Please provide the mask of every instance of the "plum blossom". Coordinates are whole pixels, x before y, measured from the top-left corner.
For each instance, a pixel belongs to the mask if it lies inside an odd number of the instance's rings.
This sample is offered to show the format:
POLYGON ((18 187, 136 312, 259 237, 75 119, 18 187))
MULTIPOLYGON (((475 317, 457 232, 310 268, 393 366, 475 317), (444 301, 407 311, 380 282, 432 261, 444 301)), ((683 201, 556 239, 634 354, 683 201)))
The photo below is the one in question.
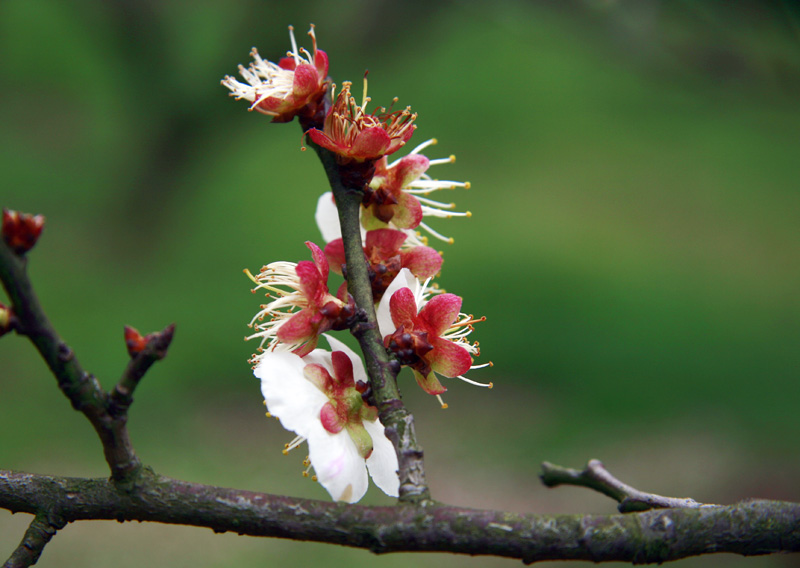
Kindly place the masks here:
POLYGON ((289 122, 297 115, 315 116, 317 108, 323 100, 328 84, 327 78, 329 63, 327 54, 317 48, 313 24, 309 32, 313 45, 313 54, 302 48, 298 49, 293 27, 289 27, 292 50, 276 64, 261 58, 255 47, 250 54, 254 61, 246 68, 239 64, 239 72, 248 84, 242 83, 230 76, 225 76, 221 83, 231 91, 231 96, 251 102, 250 110, 255 110, 273 117, 272 122, 289 122))
POLYGON ((398 461, 394 446, 385 435, 383 426, 377 417, 377 409, 363 401, 361 393, 366 384, 367 376, 360 358, 342 342, 325 335, 333 352, 316 349, 303 358, 284 350, 268 351, 259 361, 254 370, 255 376, 261 380, 261 388, 269 413, 279 419, 283 427, 296 433, 297 437, 285 447, 284 453, 291 451, 304 441, 308 443, 308 458, 304 464, 314 469, 316 479, 336 501, 357 502, 366 492, 368 485, 368 473, 379 488, 387 494, 396 497, 399 491, 398 461))
POLYGON ((404 272, 388 288, 377 310, 378 324, 386 346, 401 364, 411 368, 419 386, 428 393, 438 396, 447 390, 439 380, 437 374, 447 377, 455 377, 470 383, 491 388, 493 383, 484 384, 478 383, 462 377, 468 370, 488 366, 492 364, 472 366, 472 357, 481 354, 477 342, 471 343, 466 339, 473 329, 472 324, 486 320, 459 312, 463 299, 453 294, 441 293, 428 300, 425 286, 403 286, 412 277, 404 272))
MULTIPOLYGON (((441 190, 471 187, 469 182, 433 179, 427 172, 430 166, 455 162, 455 156, 431 160, 419 152, 438 143, 436 139, 430 139, 416 147, 407 155, 391 163, 384 157, 375 162, 375 171, 362 199, 361 224, 365 231, 382 228, 400 229, 409 234, 415 234, 414 229, 419 227, 438 240, 450 243, 454 240, 443 235, 422 221, 424 217, 450 218, 455 217, 471 217, 471 211, 462 212, 452 211, 456 204, 436 201, 428 197, 431 193, 441 190)), ((337 209, 331 193, 326 191, 318 201, 315 217, 324 239, 328 242, 341 237, 337 209)), ((421 244, 427 244, 427 238, 421 238, 421 244)))
MULTIPOLYGON (((409 269, 414 276, 423 279, 431 278, 440 271, 443 259, 440 253, 429 246, 408 244, 408 235, 402 231, 391 229, 376 229, 366 233, 363 250, 368 266, 368 270, 374 301, 379 301, 388 287, 403 267, 409 269)), ((345 262, 344 241, 340 238, 329 242, 324 251, 333 271, 341 275, 345 262)))
POLYGON ((416 127, 413 123, 417 115, 411 113, 410 107, 397 111, 380 108, 368 114, 365 107, 370 100, 367 96, 367 82, 365 77, 362 105, 358 105, 350 92, 351 82, 344 82, 342 88, 325 118, 322 131, 314 127, 306 133, 314 143, 336 154, 340 164, 355 162, 372 161, 397 151, 410 139, 416 127))
POLYGON ((302 357, 316 348, 319 335, 329 330, 347 329, 355 312, 354 302, 343 287, 337 297, 330 294, 327 285, 329 270, 328 263, 322 250, 315 243, 305 242, 312 254, 313 262, 303 261, 296 264, 289 262, 277 262, 264 266, 258 275, 254 277, 248 270, 244 271, 256 285, 252 292, 262 289, 267 290, 267 297, 274 297, 272 301, 262 306, 249 325, 258 331, 245 339, 261 338, 259 353, 254 356, 250 362, 257 363, 263 355, 265 347, 271 351, 280 345, 302 357))
POLYGON ((419 153, 424 149, 439 142, 435 139, 430 139, 416 147, 407 155, 390 164, 385 157, 375 163, 375 173, 363 200, 362 222, 367 230, 386 226, 390 222, 395 227, 402 229, 413 229, 420 226, 436 238, 449 242, 453 240, 438 233, 422 222, 423 216, 431 216, 447 218, 459 216, 471 216, 471 212, 454 212, 455 203, 445 203, 433 200, 426 196, 438 190, 462 187, 469 189, 471 183, 432 179, 426 172, 430 166, 455 162, 455 155, 442 159, 432 160, 419 153))

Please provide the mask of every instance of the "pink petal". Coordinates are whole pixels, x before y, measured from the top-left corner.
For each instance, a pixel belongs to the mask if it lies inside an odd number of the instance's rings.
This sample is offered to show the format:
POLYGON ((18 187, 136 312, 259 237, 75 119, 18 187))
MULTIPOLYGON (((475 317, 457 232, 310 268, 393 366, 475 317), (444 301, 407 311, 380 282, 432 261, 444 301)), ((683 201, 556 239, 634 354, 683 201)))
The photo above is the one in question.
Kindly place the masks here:
POLYGON ((303 293, 311 305, 315 305, 316 301, 320 300, 322 295, 327 291, 327 285, 322 279, 319 271, 316 265, 309 261, 302 261, 297 264, 295 270, 300 281, 300 287, 303 293))
POLYGON ((337 351, 332 351, 332 364, 336 381, 342 386, 345 387, 355 386, 353 371, 353 365, 351 360, 345 352, 337 351))
POLYGON ((312 253, 312 257, 321 276, 322 282, 327 285, 327 278, 328 280, 329 270, 328 263, 325 255, 321 249, 314 243, 310 241, 305 241, 306 245, 312 253))
POLYGON ((314 66, 307 64, 299 64, 295 70, 293 84, 293 95, 297 98, 307 98, 319 88, 319 78, 317 70, 314 66))
POLYGON ((285 323, 281 325, 276 334, 278 340, 284 343, 297 343, 314 338, 316 343, 316 330, 313 325, 314 313, 308 309, 304 309, 289 318, 285 323))
POLYGON ((337 290, 336 298, 337 298, 346 304, 349 300, 348 283, 345 279, 337 290))
POLYGON ((330 265, 331 270, 340 275, 342 274, 342 265, 345 264, 345 254, 343 246, 343 238, 338 238, 327 244, 324 251, 330 265))
POLYGON ((408 236, 401 231, 390 229, 377 229, 367 232, 365 242, 365 248, 369 254, 376 249, 381 259, 387 259, 397 254, 401 246, 408 236))
POLYGON ((332 380, 328 371, 324 366, 317 364, 308 364, 303 369, 303 377, 312 383, 323 393, 328 390, 332 380))
POLYGON ((314 143, 334 153, 340 153, 340 148, 338 144, 333 141, 330 137, 323 132, 315 128, 312 128, 306 133, 314 143))
POLYGON ((266 97, 258 103, 257 107, 263 110, 273 112, 281 112, 286 105, 286 101, 284 99, 275 97, 266 97))
POLYGON ((416 126, 412 125, 404 131, 402 135, 399 137, 392 138, 389 147, 385 152, 386 155, 389 155, 395 152, 404 146, 406 142, 410 139, 414 132, 416 126))
POLYGON ((432 277, 440 271, 443 260, 442 257, 435 249, 425 246, 418 246, 404 253, 401 253, 402 267, 407 268, 416 276, 423 280, 432 277))
POLYGON ((420 225, 423 217, 423 213, 421 205, 418 200, 414 196, 404 192, 400 192, 397 205, 394 206, 394 215, 391 221, 398 227, 404 229, 413 229, 420 225))
POLYGON ((314 56, 314 61, 319 77, 324 80, 327 77, 329 68, 329 59, 325 51, 321 50, 316 50, 314 56))
POLYGON ((414 376, 419 386, 427 393, 433 395, 443 394, 447 389, 441 385, 441 384, 433 371, 429 372, 427 378, 414 369, 414 376))
POLYGON ((391 139, 382 127, 374 126, 363 130, 359 132, 347 154, 355 158, 364 159, 375 159, 384 155, 391 144, 391 139))
POLYGON ((375 162, 375 172, 372 179, 383 177, 387 177, 389 175, 388 160, 385 156, 375 162))
POLYGON ((426 358, 434 371, 448 377, 455 377, 466 373, 470 368, 472 364, 472 358, 464 347, 458 345, 451 341, 440 338, 436 338, 431 342, 434 346, 434 350, 429 353, 426 358))
POLYGON ((411 154, 402 158, 390 172, 391 179, 390 183, 399 187, 405 187, 411 182, 417 180, 428 169, 430 162, 426 156, 419 154, 411 154))
POLYGON ((325 430, 333 434, 340 432, 344 428, 344 424, 341 423, 334 407, 330 402, 326 402, 323 406, 320 412, 320 421, 325 430))
POLYGON ((408 331, 415 329, 415 323, 417 319, 417 307, 413 292, 408 288, 401 288, 394 293, 390 300, 390 311, 394 325, 397 327, 404 325, 408 331))
POLYGON ((288 70, 294 70, 296 67, 296 60, 292 57, 284 57, 279 60, 278 65, 280 68, 288 70))
POLYGON ((422 309, 419 314, 420 319, 427 325, 429 331, 435 336, 441 336, 457 318, 462 304, 462 299, 454 294, 447 293, 434 296, 422 309))

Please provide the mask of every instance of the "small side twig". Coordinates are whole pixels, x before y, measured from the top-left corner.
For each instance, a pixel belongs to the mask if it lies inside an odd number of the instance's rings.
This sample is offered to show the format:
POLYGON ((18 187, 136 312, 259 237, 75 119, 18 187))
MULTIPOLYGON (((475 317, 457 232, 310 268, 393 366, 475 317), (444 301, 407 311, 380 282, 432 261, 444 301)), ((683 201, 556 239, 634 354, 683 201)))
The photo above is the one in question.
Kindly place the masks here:
POLYGON ((114 416, 119 416, 126 412, 133 401, 133 393, 144 375, 155 362, 162 359, 166 356, 169 346, 174 336, 175 324, 170 324, 160 332, 148 335, 146 346, 140 351, 133 355, 120 380, 109 395, 109 412, 114 416))
POLYGON ((149 341, 145 349, 131 361, 114 393, 110 397, 94 377, 83 369, 74 353, 58 334, 45 314, 27 274, 27 258, 13 250, 6 241, 0 238, 0 278, 11 302, 15 318, 14 329, 18 334, 26 336, 35 346, 55 377, 60 388, 75 409, 83 413, 96 431, 102 444, 106 461, 110 467, 112 479, 116 482, 126 482, 133 479, 142 466, 133 449, 126 426, 127 418, 127 409, 132 399, 132 392, 143 374, 155 360, 163 357, 172 335, 169 327, 149 341))
POLYGON ((3 568, 26 568, 35 564, 39 559, 45 546, 55 534, 60 529, 67 523, 61 519, 56 519, 50 518, 46 513, 39 513, 34 518, 28 528, 21 542, 11 555, 7 561, 3 564, 3 568))
POLYGON ((643 511, 660 508, 691 508, 712 507, 716 505, 700 503, 690 498, 673 498, 640 491, 620 481, 610 474, 599 460, 594 459, 589 461, 585 469, 581 471, 544 462, 542 466, 541 481, 548 487, 555 487, 561 485, 583 486, 600 492, 619 502, 618 510, 623 513, 643 511))

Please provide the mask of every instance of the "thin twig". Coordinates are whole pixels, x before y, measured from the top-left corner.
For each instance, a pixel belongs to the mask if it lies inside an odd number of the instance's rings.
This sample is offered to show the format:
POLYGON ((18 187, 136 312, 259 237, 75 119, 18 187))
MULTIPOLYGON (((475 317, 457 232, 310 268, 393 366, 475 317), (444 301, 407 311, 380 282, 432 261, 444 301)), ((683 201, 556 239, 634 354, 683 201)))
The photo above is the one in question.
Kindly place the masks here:
POLYGON ((657 510, 621 515, 541 515, 471 509, 433 504, 423 508, 412 504, 373 507, 286 497, 190 483, 155 475, 144 468, 138 477, 135 491, 123 492, 106 479, 76 479, 0 470, 0 507, 19 512, 35 512, 45 506, 56 508, 66 521, 90 520, 147 521, 203 527, 247 535, 329 543, 366 549, 378 553, 401 552, 445 552, 518 558, 526 562, 563 559, 647 563, 661 562, 713 552, 730 552, 747 555, 800 550, 800 504, 770 501, 751 501, 723 507, 657 510))
POLYGON ((542 466, 541 480, 547 487, 555 487, 561 485, 568 485, 581 486, 593 489, 606 495, 619 502, 618 510, 623 513, 642 511, 659 508, 690 508, 713 507, 717 505, 700 503, 690 498, 673 498, 640 491, 620 481, 610 474, 599 460, 594 459, 589 461, 585 469, 581 471, 544 462, 542 466))
POLYGON ((155 351, 147 352, 138 362, 131 362, 120 383, 120 392, 114 395, 113 404, 94 376, 84 370, 71 349, 60 337, 45 314, 26 271, 27 259, 17 254, 0 238, 0 278, 11 302, 16 319, 15 328, 17 333, 27 336, 35 346, 55 377, 60 388, 70 401, 73 407, 85 415, 96 431, 101 441, 106 461, 110 468, 112 478, 118 482, 125 482, 134 477, 142 465, 133 449, 126 426, 127 414, 120 410, 130 404, 128 397, 141 377, 139 373, 147 369, 152 362, 151 357, 159 358, 164 337, 147 346, 155 351))
POLYGON ((50 518, 47 514, 41 513, 37 513, 28 528, 21 542, 11 555, 7 561, 3 564, 3 568, 26 568, 35 564, 39 559, 45 546, 55 534, 60 529, 66 524, 63 520, 55 518, 50 518))

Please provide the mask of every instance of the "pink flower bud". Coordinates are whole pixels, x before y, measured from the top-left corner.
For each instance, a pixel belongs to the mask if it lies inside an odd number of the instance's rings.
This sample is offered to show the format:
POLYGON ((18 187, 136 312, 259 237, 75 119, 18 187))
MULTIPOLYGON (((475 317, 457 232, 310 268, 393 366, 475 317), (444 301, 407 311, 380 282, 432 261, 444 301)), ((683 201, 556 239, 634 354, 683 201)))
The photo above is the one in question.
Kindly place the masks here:
POLYGON ((43 229, 45 220, 44 216, 19 213, 8 209, 3 209, 2 228, 2 235, 5 242, 18 254, 23 254, 32 248, 36 243, 43 229))

